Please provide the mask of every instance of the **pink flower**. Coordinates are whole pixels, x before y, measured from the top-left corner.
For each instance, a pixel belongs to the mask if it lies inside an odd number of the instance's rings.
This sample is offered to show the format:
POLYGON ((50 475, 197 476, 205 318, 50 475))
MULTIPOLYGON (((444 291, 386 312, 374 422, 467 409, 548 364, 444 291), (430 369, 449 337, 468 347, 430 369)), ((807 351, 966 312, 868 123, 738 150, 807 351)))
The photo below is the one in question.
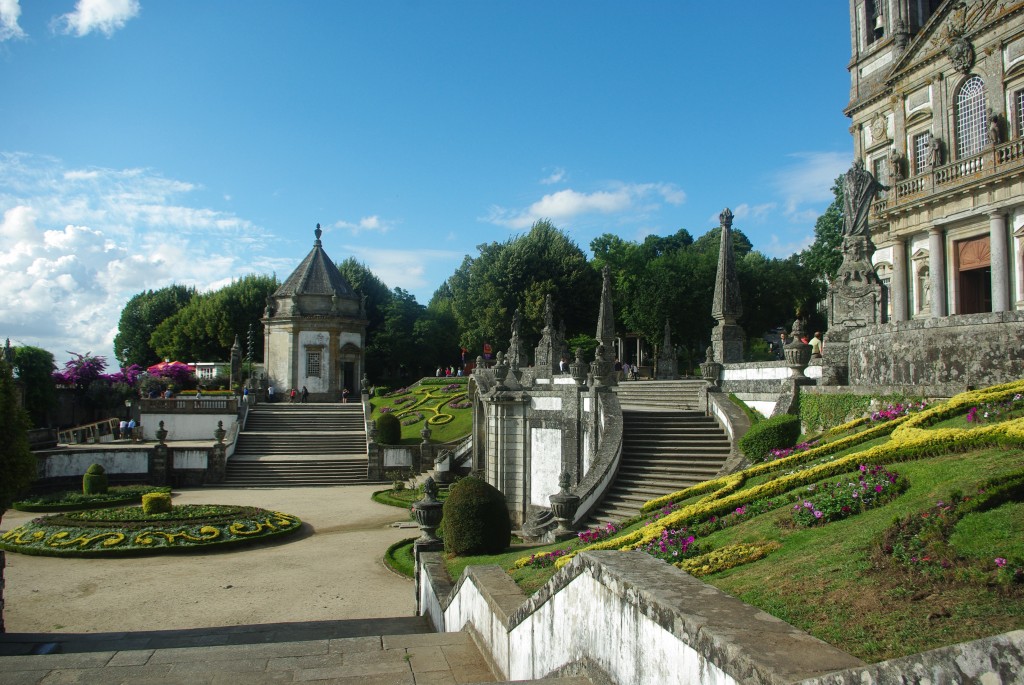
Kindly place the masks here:
POLYGON ((1001 568, 1005 566, 1007 564, 1007 560, 1004 558, 999 557, 994 560, 997 567, 1001 568))

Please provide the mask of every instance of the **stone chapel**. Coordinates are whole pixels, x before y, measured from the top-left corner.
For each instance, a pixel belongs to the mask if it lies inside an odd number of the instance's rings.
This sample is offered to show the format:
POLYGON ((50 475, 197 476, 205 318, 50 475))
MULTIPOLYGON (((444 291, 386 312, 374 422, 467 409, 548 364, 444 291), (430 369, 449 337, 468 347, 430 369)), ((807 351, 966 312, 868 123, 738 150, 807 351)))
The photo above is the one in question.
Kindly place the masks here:
POLYGON ((321 241, 322 230, 317 223, 313 248, 295 270, 268 299, 264 319, 264 360, 267 382, 273 385, 278 397, 283 397, 290 388, 307 388, 311 402, 338 402, 346 388, 353 399, 359 395, 361 378, 365 368, 366 320, 364 304, 324 250, 321 241))

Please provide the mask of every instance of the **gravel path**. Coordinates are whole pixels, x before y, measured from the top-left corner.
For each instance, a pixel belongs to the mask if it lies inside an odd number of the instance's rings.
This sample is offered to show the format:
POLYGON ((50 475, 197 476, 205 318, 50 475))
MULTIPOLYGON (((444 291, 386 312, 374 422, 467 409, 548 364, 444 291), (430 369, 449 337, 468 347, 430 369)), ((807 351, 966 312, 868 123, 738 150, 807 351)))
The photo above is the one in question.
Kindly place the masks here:
MULTIPOLYGON (((318 488, 231 489, 207 488, 176 491, 174 503, 247 504, 297 515, 316 532, 301 539, 212 554, 185 554, 117 559, 66 559, 7 554, 5 619, 8 632, 91 632, 180 629, 263 623, 410 616, 415 608, 413 583, 390 572, 380 560, 391 543, 420 533, 401 509, 373 503, 369 495, 381 486, 345 486, 318 488), (400 521, 414 527, 398 528, 390 525, 400 521)), ((7 531, 39 515, 7 510, 0 529, 7 531)))

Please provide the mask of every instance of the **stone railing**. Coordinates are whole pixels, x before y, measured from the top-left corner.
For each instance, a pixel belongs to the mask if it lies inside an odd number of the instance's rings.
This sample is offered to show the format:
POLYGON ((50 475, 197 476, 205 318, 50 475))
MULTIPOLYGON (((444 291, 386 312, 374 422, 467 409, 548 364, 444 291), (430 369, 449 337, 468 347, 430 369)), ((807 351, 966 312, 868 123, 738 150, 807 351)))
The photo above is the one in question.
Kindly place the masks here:
POLYGON ((577 509, 574 523, 585 521, 614 481, 621 460, 623 437, 622 412, 618 397, 612 392, 602 392, 589 396, 584 394, 577 399, 584 403, 584 407, 597 412, 597 421, 586 421, 589 425, 598 427, 599 434, 596 454, 591 455, 591 461, 582 480, 570 491, 581 498, 577 509), (591 403, 596 395, 596 407, 591 403))
POLYGON ((1024 141, 1015 139, 967 158, 956 160, 903 181, 897 182, 885 199, 879 200, 872 204, 873 213, 877 216, 899 208, 908 203, 919 200, 921 196, 930 193, 942 193, 955 190, 965 185, 982 180, 996 180, 1003 176, 1017 173, 1024 164, 1024 141))
POLYGON ((470 631, 500 679, 520 681, 588 671, 596 682, 613 682, 619 685, 733 685, 739 683, 790 683, 794 685, 876 685, 905 682, 908 674, 916 675, 919 682, 1012 683, 1024 661, 1024 630, 867 666, 856 658, 643 552, 583 552, 531 597, 527 597, 500 566, 468 566, 455 584, 447 575, 440 552, 420 552, 417 561, 417 614, 427 617, 437 632, 470 631))
POLYGON ((175 413, 203 413, 220 414, 237 412, 238 406, 238 398, 234 396, 215 396, 199 398, 184 396, 169 398, 145 398, 140 401, 140 412, 147 413, 170 414, 175 413))

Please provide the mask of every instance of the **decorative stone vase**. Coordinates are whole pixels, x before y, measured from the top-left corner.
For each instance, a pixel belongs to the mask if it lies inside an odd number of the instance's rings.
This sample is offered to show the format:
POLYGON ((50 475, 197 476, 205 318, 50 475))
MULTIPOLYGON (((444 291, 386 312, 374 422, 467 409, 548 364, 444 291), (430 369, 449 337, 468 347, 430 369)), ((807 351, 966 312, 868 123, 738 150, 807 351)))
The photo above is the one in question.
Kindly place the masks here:
POLYGON ((223 421, 218 421, 217 428, 214 432, 214 436, 218 444, 222 443, 226 435, 226 431, 223 427, 223 421))
POLYGON ((164 421, 160 421, 158 429, 155 433, 157 439, 159 444, 164 444, 166 438, 169 432, 165 428, 164 421))
POLYGON ((582 348, 577 348, 575 352, 575 360, 569 364, 569 370, 572 377, 579 387, 585 388, 587 379, 587 366, 582 357, 582 348))
POLYGON ((440 541, 436 536, 436 529, 440 525, 442 517, 442 503, 437 500, 437 485, 432 477, 428 477, 424 485, 424 497, 413 504, 413 513, 421 530, 421 536, 417 542, 436 543, 440 541))
POLYGON ((802 342, 801 338, 805 335, 801 321, 798 318, 794 323, 791 335, 791 342, 785 345, 783 350, 787 365, 791 370, 791 377, 796 378, 804 378, 805 376, 803 371, 807 366, 810 360, 811 354, 811 347, 809 344, 802 342))
POLYGON ((429 444, 432 431, 426 424, 419 432, 421 436, 422 440, 422 444, 429 444))
POLYGON ((699 365, 702 378, 713 386, 717 386, 723 367, 723 365, 715 361, 713 347, 709 346, 706 351, 706 360, 699 365))
POLYGON ((563 471, 559 479, 560 492, 549 496, 550 507, 553 515, 558 524, 557 536, 567 536, 574 533, 572 523, 580 503, 580 497, 569 492, 571 477, 567 471, 563 471))
POLYGON ((496 359, 496 363, 493 369, 496 381, 497 381, 497 389, 502 390, 506 390, 505 381, 509 372, 509 367, 506 363, 502 352, 498 352, 496 359))

